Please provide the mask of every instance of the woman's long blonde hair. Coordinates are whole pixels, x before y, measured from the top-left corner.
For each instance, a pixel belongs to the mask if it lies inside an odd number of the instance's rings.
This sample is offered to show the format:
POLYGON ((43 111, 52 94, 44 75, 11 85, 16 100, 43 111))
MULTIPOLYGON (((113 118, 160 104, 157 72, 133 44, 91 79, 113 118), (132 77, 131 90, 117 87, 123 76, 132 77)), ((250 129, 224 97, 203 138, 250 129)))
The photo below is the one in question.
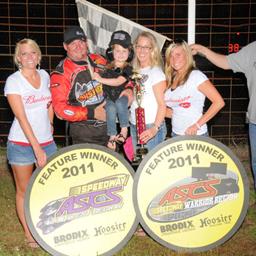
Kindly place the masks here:
POLYGON ((13 58, 14 62, 19 69, 20 67, 20 63, 18 59, 18 57, 20 53, 20 49, 21 45, 26 44, 30 45, 37 53, 38 55, 39 61, 38 65, 40 65, 41 60, 42 56, 41 51, 37 43, 33 40, 28 38, 25 38, 16 43, 15 52, 13 58))
POLYGON ((172 86, 175 78, 177 74, 176 70, 172 67, 171 59, 171 55, 173 51, 176 47, 181 46, 185 52, 187 57, 186 65, 182 74, 179 74, 179 77, 177 77, 175 83, 175 87, 174 89, 180 85, 184 84, 187 80, 192 70, 195 69, 195 63, 193 57, 192 52, 188 44, 183 40, 180 40, 176 42, 174 41, 170 44, 166 50, 165 55, 165 73, 167 81, 167 88, 173 87, 172 86))
MULTIPOLYGON (((151 67, 158 66, 163 67, 163 61, 160 50, 158 46, 157 41, 154 35, 151 33, 147 31, 144 31, 140 33, 135 40, 133 46, 134 44, 134 50, 136 53, 136 46, 138 42, 139 38, 144 37, 150 40, 151 47, 152 48, 150 54, 151 52, 150 59, 151 67)), ((134 70, 139 70, 140 68, 140 63, 135 53, 135 56, 133 60, 133 66, 134 70)))

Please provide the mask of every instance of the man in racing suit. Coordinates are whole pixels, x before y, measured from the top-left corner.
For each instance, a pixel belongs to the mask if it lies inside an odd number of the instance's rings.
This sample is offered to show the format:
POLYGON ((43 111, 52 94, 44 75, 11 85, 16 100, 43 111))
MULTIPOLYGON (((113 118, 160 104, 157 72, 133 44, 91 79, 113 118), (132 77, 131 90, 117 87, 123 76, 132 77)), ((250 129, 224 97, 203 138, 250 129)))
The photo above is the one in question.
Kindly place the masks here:
MULTIPOLYGON (((87 49, 86 35, 80 26, 75 26, 67 29, 64 33, 64 41, 63 46, 68 56, 60 62, 56 68, 51 74, 51 83, 50 87, 52 95, 52 102, 55 113, 58 118, 68 121, 69 125, 69 130, 72 141, 72 144, 85 143, 92 143, 102 145, 106 145, 108 141, 106 126, 106 115, 104 107, 104 97, 102 88, 102 84, 95 80, 92 80, 91 73, 104 68, 106 61, 102 56, 95 54, 88 54, 87 49)), ((125 90, 123 95, 127 96, 130 103, 132 99, 132 90, 125 90)))

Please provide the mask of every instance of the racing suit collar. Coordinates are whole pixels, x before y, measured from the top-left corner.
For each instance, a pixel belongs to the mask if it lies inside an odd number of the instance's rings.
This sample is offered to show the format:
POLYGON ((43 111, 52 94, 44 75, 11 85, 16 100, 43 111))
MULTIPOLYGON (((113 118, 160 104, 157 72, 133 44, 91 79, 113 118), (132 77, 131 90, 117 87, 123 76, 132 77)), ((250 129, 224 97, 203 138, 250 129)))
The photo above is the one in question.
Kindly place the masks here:
POLYGON ((86 65, 88 62, 84 60, 79 61, 75 61, 68 56, 67 56, 71 61, 78 65, 86 65))

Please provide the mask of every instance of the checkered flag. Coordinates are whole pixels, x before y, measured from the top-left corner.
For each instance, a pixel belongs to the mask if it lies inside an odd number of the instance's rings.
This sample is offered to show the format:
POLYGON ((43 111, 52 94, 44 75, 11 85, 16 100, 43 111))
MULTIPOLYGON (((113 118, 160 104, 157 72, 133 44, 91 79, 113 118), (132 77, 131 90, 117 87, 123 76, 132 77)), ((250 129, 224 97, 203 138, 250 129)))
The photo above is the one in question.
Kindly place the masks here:
POLYGON ((91 3, 85 0, 76 0, 80 25, 85 32, 87 36, 88 46, 91 52, 100 54, 105 55, 105 51, 108 47, 112 32, 119 30, 123 30, 127 32, 131 35, 132 41, 136 38, 139 33, 143 31, 148 31, 152 33, 156 38, 161 50, 166 40, 171 40, 171 39, 145 27, 129 20, 121 16, 107 10, 91 3))

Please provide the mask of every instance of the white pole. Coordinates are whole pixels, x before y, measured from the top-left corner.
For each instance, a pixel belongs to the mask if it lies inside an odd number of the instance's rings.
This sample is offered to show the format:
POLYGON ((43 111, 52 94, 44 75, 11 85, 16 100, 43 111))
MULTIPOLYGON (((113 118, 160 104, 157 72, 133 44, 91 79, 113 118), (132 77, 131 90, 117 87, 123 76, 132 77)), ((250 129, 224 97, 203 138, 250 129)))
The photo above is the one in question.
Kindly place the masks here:
POLYGON ((188 40, 187 38, 188 44, 189 44, 195 43, 195 26, 196 10, 195 5, 196 7, 196 1, 194 0, 188 0, 188 40))

